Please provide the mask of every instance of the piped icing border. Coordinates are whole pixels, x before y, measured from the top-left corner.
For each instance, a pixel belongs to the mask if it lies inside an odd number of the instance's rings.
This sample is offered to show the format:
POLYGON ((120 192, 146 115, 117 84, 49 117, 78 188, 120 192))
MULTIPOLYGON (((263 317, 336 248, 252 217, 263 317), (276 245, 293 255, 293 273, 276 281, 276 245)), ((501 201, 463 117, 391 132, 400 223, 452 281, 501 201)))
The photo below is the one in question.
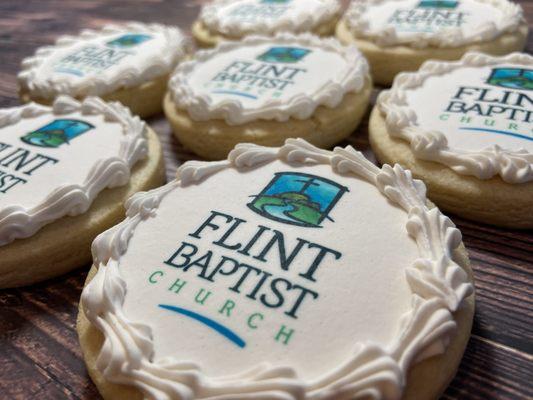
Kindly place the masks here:
POLYGON ((285 14, 273 21, 263 20, 253 24, 244 23, 235 19, 220 19, 220 13, 221 9, 231 4, 242 0, 219 0, 203 6, 199 19, 210 31, 221 33, 228 36, 237 37, 252 33, 263 34, 273 34, 280 31, 285 31, 297 33, 312 30, 324 23, 336 18, 340 11, 340 3, 336 0, 319 0, 322 4, 318 11, 311 9, 307 9, 304 13, 297 15, 291 12, 285 14))
POLYGON ((181 63, 174 72, 169 82, 169 89, 173 101, 178 108, 186 110, 192 119, 199 121, 205 121, 213 119, 222 119, 230 125, 238 125, 259 119, 268 120, 286 121, 293 117, 299 119, 308 119, 318 107, 322 105, 333 108, 339 105, 347 93, 361 91, 369 80, 369 69, 367 61, 357 49, 356 45, 344 46, 334 38, 325 39, 309 34, 294 35, 289 33, 279 33, 274 38, 265 36, 250 36, 240 41, 225 41, 216 48, 211 50, 198 51, 193 60, 181 63), (288 102, 277 99, 271 99, 262 107, 255 109, 246 109, 239 100, 228 99, 218 106, 214 104, 208 95, 198 94, 193 86, 189 82, 189 74, 193 72, 198 65, 215 57, 219 54, 246 46, 262 45, 266 43, 271 44, 295 44, 333 51, 343 56, 347 64, 343 73, 333 76, 323 84, 321 89, 313 95, 305 93, 295 96, 288 102))
POLYGON ((163 187, 135 195, 127 201, 127 217, 123 222, 98 236, 92 246, 94 264, 99 269, 82 293, 82 307, 89 321, 104 334, 105 340, 97 360, 97 367, 110 382, 132 385, 143 392, 145 398, 161 400, 198 398, 211 400, 268 398, 280 400, 323 399, 342 394, 342 398, 400 399, 406 380, 407 372, 412 365, 434 355, 444 352, 456 327, 453 314, 473 291, 466 273, 452 258, 453 251, 461 244, 461 234, 451 221, 436 208, 427 207, 425 186, 398 165, 385 165, 380 169, 351 147, 337 147, 333 151, 321 150, 300 139, 290 139, 280 148, 263 147, 251 144, 238 144, 225 161, 216 162, 188 162, 179 168, 176 179, 163 187), (167 194, 182 187, 199 183, 225 169, 249 170, 278 159, 298 165, 313 164, 329 165, 337 173, 355 175, 375 185, 383 195, 407 212, 407 231, 416 241, 421 255, 406 271, 406 278, 412 292, 412 309, 401 317, 401 327, 396 340, 384 348, 372 342, 354 343, 354 351, 339 367, 311 381, 303 381, 297 377, 297 372, 289 367, 275 367, 264 363, 237 376, 213 378, 204 375, 199 367, 170 357, 157 361, 153 360, 154 348, 151 330, 147 325, 129 320, 122 308, 128 288, 121 276, 120 261, 137 226, 147 220, 156 217, 159 204, 167 194))
POLYGON ((33 103, 19 107, 0 110, 0 128, 15 124, 24 119, 34 118, 46 114, 64 115, 76 112, 80 112, 85 115, 103 115, 106 121, 118 123, 122 125, 124 137, 121 141, 119 152, 116 156, 105 159, 97 159, 85 179, 83 185, 73 184, 65 184, 54 189, 43 202, 30 209, 15 205, 9 206, 0 210, 0 246, 5 245, 17 239, 30 237, 44 226, 66 215, 73 216, 85 213, 99 193, 106 188, 111 188, 125 185, 129 182, 131 169, 135 163, 146 156, 148 151, 148 145, 145 137, 147 125, 136 116, 132 116, 130 110, 118 103, 106 103, 99 98, 91 97, 86 98, 83 102, 79 102, 67 96, 59 96, 51 107, 43 106, 33 103))
POLYGON ((390 0, 359 0, 352 1, 348 10, 345 15, 344 20, 348 28, 356 38, 371 41, 382 47, 401 45, 407 45, 415 48, 438 47, 444 48, 457 47, 475 43, 490 41, 506 33, 512 33, 517 31, 521 25, 525 23, 522 6, 506 0, 471 0, 478 2, 488 4, 502 11, 502 23, 499 27, 489 20, 476 27, 474 35, 465 35, 461 29, 453 29, 430 33, 429 32, 417 34, 415 39, 399 37, 395 28, 391 26, 381 29, 371 30, 367 21, 362 17, 370 7, 374 7, 390 0))
POLYGON ((406 91, 421 87, 428 78, 447 74, 457 69, 465 67, 481 67, 502 64, 513 64, 533 66, 533 56, 523 53, 515 53, 502 57, 494 57, 480 53, 469 52, 458 62, 426 61, 416 73, 403 73, 397 76, 390 90, 380 93, 377 102, 377 106, 385 119, 388 133, 392 136, 407 140, 415 157, 425 160, 438 162, 446 165, 459 174, 472 175, 480 179, 489 179, 498 175, 506 182, 514 184, 529 182, 533 180, 533 154, 524 149, 516 151, 502 148, 496 145, 477 151, 470 151, 449 147, 445 135, 437 131, 427 131, 417 125, 416 111, 408 107, 406 101, 406 91))
POLYGON ((171 72, 178 62, 184 58, 190 46, 189 40, 182 33, 180 29, 159 24, 144 24, 136 22, 132 22, 122 25, 106 25, 100 30, 83 30, 77 36, 68 35, 59 37, 53 45, 38 48, 33 56, 26 58, 22 61, 22 69, 18 76, 18 81, 22 91, 27 91, 33 95, 48 99, 63 94, 75 97, 86 96, 102 96, 123 88, 131 88, 147 82, 171 72), (166 45, 161 51, 159 56, 151 58, 144 63, 133 62, 121 66, 111 79, 101 75, 94 77, 80 85, 68 79, 43 77, 39 72, 40 67, 50 57, 56 53, 78 44, 82 41, 95 39, 104 35, 127 33, 131 31, 142 33, 154 33, 161 34, 165 37, 166 45))

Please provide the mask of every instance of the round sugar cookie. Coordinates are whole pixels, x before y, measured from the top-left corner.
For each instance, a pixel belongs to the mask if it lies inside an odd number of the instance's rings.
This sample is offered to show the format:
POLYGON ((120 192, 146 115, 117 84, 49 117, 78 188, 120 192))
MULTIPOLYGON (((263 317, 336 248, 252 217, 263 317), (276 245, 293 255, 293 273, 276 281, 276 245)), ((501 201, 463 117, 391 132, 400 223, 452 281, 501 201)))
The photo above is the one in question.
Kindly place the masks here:
POLYGON ((104 399, 178 398, 201 399, 301 399, 324 398, 348 399, 368 397, 392 399, 437 399, 455 374, 468 340, 474 311, 473 277, 458 228, 425 198, 425 185, 399 166, 378 168, 351 147, 321 150, 300 139, 289 139, 280 149, 240 143, 223 162, 188 162, 179 169, 175 180, 154 191, 136 195, 128 201, 128 218, 96 239, 93 245, 94 264, 82 293, 77 328, 88 371, 104 399))
POLYGON ((189 47, 189 42, 178 28, 156 24, 144 24, 136 22, 119 25, 108 25, 99 30, 83 30, 76 36, 63 36, 57 39, 54 45, 40 48, 32 56, 22 60, 22 69, 18 76, 20 95, 24 102, 32 101, 49 105, 58 95, 65 94, 80 100, 87 96, 98 96, 107 101, 118 101, 130 108, 133 114, 145 117, 161 112, 161 103, 165 93, 169 74, 180 61, 184 58, 189 47))
POLYGON ((369 61, 373 78, 376 83, 383 85, 390 85, 397 74, 404 71, 415 71, 428 59, 451 60, 458 60, 467 52, 474 51, 495 55, 504 55, 511 52, 524 50, 528 34, 528 29, 521 6, 506 0, 359 0, 352 2, 347 12, 336 28, 336 36, 345 44, 355 43, 369 61))
POLYGON ((343 47, 336 39, 325 39, 307 34, 297 35, 284 33, 271 37, 250 36, 239 42, 224 42, 215 49, 198 52, 192 60, 182 63, 175 71, 169 83, 169 91, 164 102, 164 110, 177 138, 192 151, 204 158, 213 160, 225 158, 235 145, 242 142, 251 142, 267 146, 281 146, 287 138, 301 137, 320 147, 329 147, 349 136, 357 127, 365 114, 372 90, 367 62, 354 46, 343 47))
POLYGON ((371 116, 369 129, 372 148, 381 162, 389 164, 399 163, 425 182, 428 188, 428 197, 442 209, 472 220, 510 228, 533 228, 533 215, 530 210, 533 197, 533 132, 532 128, 533 100, 531 93, 533 82, 533 56, 517 53, 502 57, 494 57, 470 52, 457 62, 426 62, 418 72, 401 74, 396 79, 390 91, 382 92, 371 116))
POLYGON ((23 286, 62 274, 90 262, 90 245, 95 236, 124 218, 124 201, 134 193, 156 187, 164 182, 164 171, 160 144, 156 134, 137 117, 132 117, 129 111, 118 103, 106 103, 97 98, 88 98, 81 103, 62 95, 50 107, 32 104, 0 111, 0 260, 0 288, 23 286))
POLYGON ((321 36, 329 36, 334 33, 340 12, 340 4, 338 0, 284 0, 280 1, 250 0, 217 0, 207 4, 203 7, 199 17, 192 27, 193 36, 200 47, 213 47, 226 40, 238 40, 250 34, 267 35, 274 35, 280 31, 290 32, 294 34, 308 32, 321 36))

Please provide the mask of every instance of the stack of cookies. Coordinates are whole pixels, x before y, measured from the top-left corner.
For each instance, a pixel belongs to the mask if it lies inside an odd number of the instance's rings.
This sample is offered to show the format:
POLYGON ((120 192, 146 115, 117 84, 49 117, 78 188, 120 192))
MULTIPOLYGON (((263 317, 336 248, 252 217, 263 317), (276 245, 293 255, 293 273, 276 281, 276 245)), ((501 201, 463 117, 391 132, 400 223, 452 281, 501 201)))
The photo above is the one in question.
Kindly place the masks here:
POLYGON ((21 106, 0 110, 0 287, 26 286, 93 262, 80 301, 78 331, 89 374, 105 399, 388 399, 437 399, 453 378, 469 338, 474 311, 474 286, 469 260, 458 229, 440 210, 485 223, 512 228, 532 228, 533 170, 533 56, 523 53, 528 30, 521 7, 507 0, 355 0, 345 10, 337 0, 216 0, 204 6, 191 30, 197 47, 176 27, 133 22, 63 37, 24 60, 19 75, 21 106), (141 119, 163 112, 178 141, 200 157, 183 164, 172 181, 164 184, 164 164, 158 135, 141 119), (381 166, 377 166, 351 146, 333 147, 357 131, 374 98, 369 124, 370 144, 381 166), (375 96, 374 85, 391 87, 375 96))

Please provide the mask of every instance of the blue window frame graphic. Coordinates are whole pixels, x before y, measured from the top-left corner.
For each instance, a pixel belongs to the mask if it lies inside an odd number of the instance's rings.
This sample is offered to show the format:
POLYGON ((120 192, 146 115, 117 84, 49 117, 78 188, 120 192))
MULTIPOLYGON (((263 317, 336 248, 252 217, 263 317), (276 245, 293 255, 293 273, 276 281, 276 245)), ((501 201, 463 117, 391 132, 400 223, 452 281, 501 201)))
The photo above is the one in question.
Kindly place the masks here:
POLYGON ((272 47, 265 52, 258 56, 257 59, 262 61, 276 63, 295 63, 301 60, 311 52, 312 50, 298 47, 272 47))
POLYGON ((492 71, 487 83, 491 85, 514 89, 525 90, 533 90, 533 70, 524 68, 494 68, 492 71))
POLYGON ((130 48, 141 44, 153 38, 152 36, 145 34, 125 34, 108 42, 107 41, 107 45, 113 47, 130 48))
POLYGON ((254 199, 247 205, 250 209, 264 217, 283 223, 308 227, 319 227, 324 219, 333 220, 329 217, 329 213, 348 189, 344 186, 325 178, 309 174, 293 172, 278 172, 270 182, 258 195, 252 196, 254 199))
POLYGON ((56 119, 51 122, 34 131, 28 133, 20 138, 24 143, 35 146, 42 147, 57 148, 64 144, 69 144, 71 140, 81 135, 94 128, 93 125, 84 121, 72 119, 56 119))
POLYGON ((434 8, 449 9, 453 9, 457 7, 459 3, 459 1, 453 0, 421 0, 418 5, 418 8, 434 8))

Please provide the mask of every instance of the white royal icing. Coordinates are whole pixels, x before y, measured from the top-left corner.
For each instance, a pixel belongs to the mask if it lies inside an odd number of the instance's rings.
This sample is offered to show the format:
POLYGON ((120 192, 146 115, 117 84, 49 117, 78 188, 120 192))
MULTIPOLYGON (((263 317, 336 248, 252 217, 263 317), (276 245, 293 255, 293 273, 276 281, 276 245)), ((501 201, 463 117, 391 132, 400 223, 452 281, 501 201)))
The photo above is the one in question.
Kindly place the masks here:
POLYGON ((517 52, 503 57, 493 57, 478 53, 468 53, 458 62, 426 62, 417 73, 402 73, 395 80, 391 90, 382 93, 378 99, 378 106, 386 119, 387 129, 390 135, 407 140, 415 156, 422 159, 443 163, 460 174, 472 175, 480 179, 489 179, 498 174, 507 183, 523 183, 533 180, 533 56, 517 52), (501 77, 507 73, 512 79, 502 83, 501 77), (521 84, 524 89, 517 89, 516 84, 521 84))
POLYGON ((206 27, 212 31, 221 33, 230 36, 238 37, 249 33, 266 34, 272 34, 280 31, 303 32, 312 30, 336 17, 340 10, 340 3, 336 0, 230 0, 218 0, 206 5, 200 15, 200 19, 206 27))
POLYGON ((273 119, 286 122, 289 118, 306 119, 312 115, 318 106, 337 107, 347 93, 360 91, 368 78, 368 64, 355 46, 342 46, 336 39, 322 39, 309 34, 295 35, 283 33, 274 37, 250 36, 239 42, 224 42, 215 49, 198 52, 193 60, 179 64, 172 76, 168 86, 177 108, 185 109, 194 120, 224 119, 228 124, 236 125, 259 119, 273 119), (293 53, 275 53, 283 48, 290 48, 293 53), (288 56, 290 61, 275 61, 278 56, 288 56))
POLYGON ((16 239, 30 237, 42 227, 66 215, 74 216, 86 212, 95 198, 103 189, 121 186, 128 183, 132 166, 147 154, 147 143, 145 137, 145 124, 137 117, 133 117, 128 109, 117 103, 105 103, 101 99, 89 97, 81 103, 67 96, 60 96, 50 108, 33 103, 23 106, 0 110, 0 245, 6 245, 16 239))
POLYGON ((321 150, 300 139, 290 139, 280 149, 240 143, 223 162, 187 162, 178 171, 177 179, 151 192, 135 194, 127 203, 127 220, 98 236, 93 245, 94 264, 99 269, 82 294, 82 307, 89 321, 104 334, 105 340, 97 359, 97 367, 108 381, 136 386, 147 399, 281 399, 400 399, 410 366, 445 350, 457 326, 453 314, 472 291, 466 272, 451 257, 461 242, 461 232, 436 208, 427 208, 424 184, 399 166, 378 168, 351 147, 321 150), (322 219, 317 223, 316 214, 289 214, 314 203, 322 219), (274 204, 269 194, 289 193, 296 200, 274 204), (280 305, 272 284, 284 299, 280 305), (290 203, 287 215, 279 212, 290 203), (317 255, 326 248, 322 259, 317 255), (282 258, 280 246, 286 249, 282 258), (301 302, 296 301, 306 291, 301 302))
POLYGON ((352 2, 350 7, 345 16, 345 20, 352 33, 358 38, 370 40, 381 46, 390 46, 403 44, 418 48, 433 46, 438 47, 457 47, 474 43, 493 40, 503 34, 517 31, 520 25, 524 23, 523 11, 520 5, 511 2, 507 0, 360 0, 352 2))
POLYGON ((144 24, 134 22, 122 25, 108 25, 100 30, 84 30, 77 36, 61 36, 54 45, 39 48, 33 56, 22 60, 22 71, 18 74, 19 83, 22 89, 42 98, 52 98, 60 94, 65 94, 75 97, 81 97, 89 95, 102 96, 122 88, 134 87, 169 73, 184 56, 189 43, 178 28, 155 24, 144 24))

